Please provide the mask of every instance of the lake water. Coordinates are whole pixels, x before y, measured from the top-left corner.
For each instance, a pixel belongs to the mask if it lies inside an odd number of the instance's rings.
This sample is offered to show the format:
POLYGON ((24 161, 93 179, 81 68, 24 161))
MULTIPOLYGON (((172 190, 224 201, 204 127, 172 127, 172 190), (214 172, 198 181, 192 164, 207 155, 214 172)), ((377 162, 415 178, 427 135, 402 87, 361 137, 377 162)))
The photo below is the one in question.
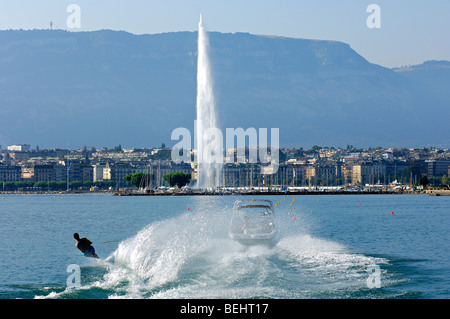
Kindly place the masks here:
POLYGON ((264 196, 274 202, 276 221, 279 232, 276 242, 270 246, 244 246, 228 238, 227 231, 235 196, 222 196, 117 197, 110 195, 0 195, 0 299, 26 298, 251 298, 321 298, 387 298, 430 299, 450 297, 450 271, 449 236, 450 197, 433 197, 422 195, 341 195, 264 196), (75 247, 74 231, 93 242, 100 260, 85 258, 75 247), (79 265, 81 284, 71 288, 68 279, 73 273, 70 265, 79 265))

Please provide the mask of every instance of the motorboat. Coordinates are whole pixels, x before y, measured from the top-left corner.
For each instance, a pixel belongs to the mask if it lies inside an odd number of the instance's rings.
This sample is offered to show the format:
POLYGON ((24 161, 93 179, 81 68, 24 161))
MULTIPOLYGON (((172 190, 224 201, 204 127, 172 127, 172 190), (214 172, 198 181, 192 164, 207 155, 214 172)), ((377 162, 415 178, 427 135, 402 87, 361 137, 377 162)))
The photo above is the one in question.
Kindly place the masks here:
POLYGON ((232 216, 229 229, 229 237, 243 244, 270 244, 274 239, 277 233, 275 225, 274 208, 272 201, 268 200, 237 200, 234 204, 232 216))

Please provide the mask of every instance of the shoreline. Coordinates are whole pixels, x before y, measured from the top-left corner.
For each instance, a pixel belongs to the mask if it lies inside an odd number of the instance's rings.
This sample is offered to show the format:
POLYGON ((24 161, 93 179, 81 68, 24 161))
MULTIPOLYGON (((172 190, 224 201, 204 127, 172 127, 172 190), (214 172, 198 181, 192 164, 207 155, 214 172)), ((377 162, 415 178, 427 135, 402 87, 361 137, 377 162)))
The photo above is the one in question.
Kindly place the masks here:
POLYGON ((303 191, 245 191, 223 192, 194 191, 188 192, 166 192, 144 193, 139 193, 127 191, 114 192, 114 196, 234 196, 258 196, 281 195, 351 195, 390 195, 413 194, 417 195, 426 193, 420 192, 409 192, 387 191, 321 191, 317 190, 303 191))
POLYGON ((0 195, 75 195, 98 194, 107 194, 119 197, 124 196, 234 196, 258 196, 281 195, 293 195, 297 196, 306 195, 417 195, 440 196, 450 196, 450 190, 436 190, 414 191, 407 190, 403 191, 331 191, 266 191, 214 192, 202 191, 180 192, 163 192, 141 193, 129 190, 113 191, 88 191, 78 190, 76 191, 31 191, 21 192, 13 191, 0 191, 0 195))

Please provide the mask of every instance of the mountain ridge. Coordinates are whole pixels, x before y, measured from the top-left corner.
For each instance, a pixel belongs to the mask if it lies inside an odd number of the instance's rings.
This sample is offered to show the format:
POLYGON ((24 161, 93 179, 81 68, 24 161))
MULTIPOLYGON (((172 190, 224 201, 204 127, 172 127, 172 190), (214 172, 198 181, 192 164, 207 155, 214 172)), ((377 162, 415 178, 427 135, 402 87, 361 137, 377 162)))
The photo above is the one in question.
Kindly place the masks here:
MULTIPOLYGON (((24 143, 42 146, 56 147, 92 145, 97 147, 123 145, 140 147, 175 144, 170 139, 172 130, 178 127, 186 127, 192 131, 195 117, 197 32, 186 31, 138 35, 122 31, 103 30, 86 32, 70 32, 62 30, 0 31, 0 145, 24 143)), ((450 61, 427 61, 410 69, 388 68, 370 62, 356 52, 347 43, 330 40, 312 40, 237 33, 210 32, 210 52, 218 112, 222 129, 229 127, 280 128, 280 145, 306 147, 313 145, 342 146, 349 144, 362 146, 407 146, 448 145, 449 139, 446 130, 448 126, 450 93, 444 89, 450 82, 450 61)))

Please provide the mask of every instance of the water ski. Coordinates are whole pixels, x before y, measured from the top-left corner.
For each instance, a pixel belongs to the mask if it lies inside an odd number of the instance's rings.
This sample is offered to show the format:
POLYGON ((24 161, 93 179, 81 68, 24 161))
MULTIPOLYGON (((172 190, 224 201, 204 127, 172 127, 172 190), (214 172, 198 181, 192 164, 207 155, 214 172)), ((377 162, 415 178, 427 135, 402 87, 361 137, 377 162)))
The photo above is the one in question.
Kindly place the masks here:
MULTIPOLYGON (((94 249, 92 252, 90 251, 86 253, 84 253, 84 256, 87 257, 92 258, 99 259, 98 255, 94 252, 96 251, 94 249)), ((93 249, 92 245, 91 248, 93 249)))

